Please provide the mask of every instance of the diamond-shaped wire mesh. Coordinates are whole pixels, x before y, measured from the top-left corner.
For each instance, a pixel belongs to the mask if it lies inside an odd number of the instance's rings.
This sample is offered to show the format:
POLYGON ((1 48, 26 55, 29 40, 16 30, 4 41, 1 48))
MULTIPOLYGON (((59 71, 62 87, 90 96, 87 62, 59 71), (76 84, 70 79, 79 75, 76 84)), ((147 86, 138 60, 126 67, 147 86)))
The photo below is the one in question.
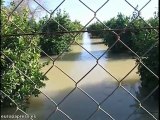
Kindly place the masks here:
MULTIPOLYGON (((98 120, 100 118, 96 118, 97 114, 104 117, 101 119, 124 120, 130 120, 135 113, 141 110, 146 112, 144 113, 147 114, 147 118, 152 119, 158 120, 158 118, 143 105, 148 99, 159 87, 159 85, 154 89, 146 96, 141 100, 130 90, 127 89, 123 83, 131 74, 136 69, 139 64, 141 64, 157 79, 159 79, 159 76, 151 70, 148 66, 143 63, 142 58, 148 53, 152 51, 153 47, 159 44, 158 40, 152 45, 142 55, 138 55, 135 51, 125 44, 120 36, 125 30, 135 29, 127 27, 134 22, 138 17, 145 23, 147 27, 142 29, 151 29, 155 31, 158 36, 159 31, 146 22, 141 15, 141 13, 146 6, 150 4, 151 0, 146 1, 140 9, 134 6, 132 2, 128 0, 124 0, 122 1, 135 11, 132 21, 126 25, 125 29, 112 29, 105 25, 98 16, 98 14, 103 8, 109 4, 109 0, 104 1, 100 6, 96 6, 96 10, 92 9, 90 6, 94 1, 87 2, 83 0, 77 0, 81 6, 82 6, 93 14, 92 18, 87 21, 83 28, 76 31, 72 31, 66 28, 57 21, 53 20, 64 30, 59 32, 53 33, 53 34, 61 34, 59 35, 67 34, 71 36, 72 38, 71 42, 64 48, 61 53, 54 58, 43 51, 42 49, 32 42, 34 36, 46 34, 48 33, 41 33, 41 29, 35 33, 27 33, 15 23, 10 19, 14 13, 20 6, 25 0, 21 0, 9 14, 2 10, 8 17, 8 21, 6 23, 2 23, 2 27, 6 24, 15 26, 19 34, 6 35, 5 33, 2 33, 2 40, 4 37, 21 36, 30 41, 31 44, 39 51, 45 54, 52 63, 44 67, 43 74, 47 76, 55 76, 51 79, 58 79, 63 84, 69 88, 63 92, 59 92, 60 90, 55 86, 59 84, 55 82, 55 85, 51 86, 52 83, 46 82, 48 89, 55 87, 56 94, 62 93, 62 97, 58 98, 54 98, 53 93, 47 93, 44 88, 41 89, 37 88, 36 83, 30 77, 26 75, 24 71, 18 67, 14 61, 1 50, 1 54, 7 58, 12 64, 10 69, 15 69, 21 74, 26 77, 28 81, 35 85, 34 89, 37 89, 41 94, 38 98, 34 98, 35 102, 39 97, 43 100, 48 102, 50 106, 46 109, 48 110, 44 116, 43 111, 38 111, 46 120, 51 119, 64 119, 75 120, 80 118, 85 120, 94 119, 98 120), (82 33, 89 32, 86 30, 87 26, 94 20, 95 20, 102 24, 105 28, 101 32, 109 32, 113 34, 117 38, 113 45, 105 50, 100 56, 96 56, 95 54, 80 43, 76 41, 77 36, 78 36, 82 33), (106 61, 104 60, 106 53, 114 47, 118 43, 120 43, 126 47, 132 54, 136 56, 139 62, 138 62, 132 66, 123 73, 118 74, 123 74, 123 78, 116 75, 117 73, 112 72, 112 70, 107 68, 106 61), (67 66, 65 70, 61 62, 61 58, 65 57, 65 50, 72 46, 83 50, 83 52, 89 56, 88 61, 84 61, 82 64, 85 66, 76 66, 83 70, 83 72, 79 73, 75 71, 73 76, 69 73, 67 68, 71 67, 73 66, 67 66), (110 81, 106 81, 106 86, 109 88, 107 94, 105 93, 97 98, 96 99, 91 89, 87 89, 83 86, 88 83, 86 82, 91 83, 90 78, 94 80, 99 79, 99 76, 103 76, 105 80, 106 79, 110 79, 110 81), (136 109, 132 110, 128 110, 130 114, 125 114, 123 111, 123 106, 126 110, 128 105, 119 97, 119 99, 114 98, 115 96, 124 96, 128 96, 126 99, 129 101, 135 101, 137 104, 136 109), (115 109, 122 109, 119 112, 120 116, 117 117, 116 114, 118 114, 115 109), (69 109, 73 109, 76 115, 73 115, 69 109), (97 74, 97 78, 92 78, 92 74, 97 74), (112 107, 113 99, 117 107, 112 107), (114 82, 115 86, 111 88, 109 86, 114 82), (87 112, 81 113, 78 111, 82 111, 86 109, 87 112), (121 30, 121 33, 117 34, 117 30, 121 30), (82 104, 79 108, 76 104, 82 104), (54 74, 55 71, 60 74, 54 74), (98 70, 101 73, 97 73, 98 70), (63 81, 64 78, 67 81, 63 81)), ((55 12, 57 10, 64 4, 68 1, 67 0, 59 1, 59 4, 51 11, 47 10, 39 1, 33 0, 36 5, 44 11, 50 16, 48 20, 43 24, 42 28, 48 23, 55 12)), ((12 111, 13 116, 14 115, 22 114, 27 116, 31 112, 36 113, 36 111, 32 110, 25 111, 21 109, 14 99, 8 96, 8 94, 1 90, 1 94, 7 97, 15 104, 16 109, 12 111)), ((102 94, 103 91, 97 91, 95 94, 102 94)), ((78 62, 75 64, 79 64, 79 62, 73 60, 72 62, 78 62)), ((93 88, 95 89, 100 86, 97 85, 93 88)), ((29 119, 34 119, 34 115, 33 118, 30 117, 29 119)), ((117 64, 114 61, 113 64, 117 64)), ((104 86, 104 90, 105 92, 105 84, 104 86)), ((67 59, 67 57, 63 59, 67 59)), ((35 104, 35 108, 37 107, 35 104)))

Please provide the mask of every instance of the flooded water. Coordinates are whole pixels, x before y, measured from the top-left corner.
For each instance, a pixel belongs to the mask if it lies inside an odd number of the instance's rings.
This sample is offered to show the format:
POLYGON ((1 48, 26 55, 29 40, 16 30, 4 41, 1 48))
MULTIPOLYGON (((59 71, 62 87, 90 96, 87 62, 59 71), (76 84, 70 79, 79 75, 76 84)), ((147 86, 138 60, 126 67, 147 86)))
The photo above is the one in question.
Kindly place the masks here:
MULTIPOLYGON (((61 57, 54 63, 55 66, 47 73, 47 77, 50 79, 45 82, 46 86, 40 90, 42 91, 59 105, 59 109, 63 111, 68 115, 74 120, 84 120, 88 118, 98 107, 93 100, 88 97, 81 91, 77 88, 62 102, 61 102, 75 87, 75 82, 79 82, 78 87, 82 89, 86 92, 99 103, 101 103, 101 108, 111 115, 115 120, 154 120, 154 118, 141 108, 137 108, 137 101, 121 87, 118 87, 118 82, 111 76, 113 76, 120 81, 135 65, 135 60, 128 56, 124 54, 113 55, 106 53, 98 60, 99 65, 97 65, 97 60, 91 55, 94 55, 97 59, 107 50, 107 46, 103 44, 101 39, 90 39, 87 32, 83 36, 83 40, 79 44, 83 46, 81 47, 78 45, 72 45, 70 52, 66 53, 61 57), (89 74, 88 72, 96 65, 96 66, 89 74), (82 48, 83 47, 92 54, 90 54, 82 48), (64 71, 68 76, 63 73, 64 71), (61 70, 57 69, 60 68, 61 70)), ((36 120, 68 120, 60 111, 56 111, 53 115, 53 113, 56 108, 55 104, 43 94, 40 94, 39 97, 30 97, 30 103, 25 113, 32 115, 36 115, 36 120)), ((139 75, 135 73, 137 72, 137 67, 122 81, 122 85, 131 93, 136 96, 139 91, 138 87, 140 86, 139 75)), ((158 104, 154 99, 149 99, 142 105, 158 119, 158 104)), ((112 119, 109 116, 99 109, 90 119, 93 120, 108 120, 112 119)), ((53 65, 52 62, 49 65, 45 66, 42 70, 44 73, 53 65)), ((47 61, 47 58, 42 58, 41 62, 47 61)))

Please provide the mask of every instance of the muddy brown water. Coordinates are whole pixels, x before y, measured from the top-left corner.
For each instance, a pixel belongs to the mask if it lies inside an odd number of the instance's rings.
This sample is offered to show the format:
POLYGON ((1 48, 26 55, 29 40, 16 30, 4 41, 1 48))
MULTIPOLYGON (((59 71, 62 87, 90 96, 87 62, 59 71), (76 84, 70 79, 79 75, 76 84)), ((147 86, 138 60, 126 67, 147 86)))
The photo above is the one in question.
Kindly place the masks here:
MULTIPOLYGON (((96 103, 84 94, 83 92, 76 88, 63 102, 61 102, 65 97, 68 94, 75 88, 75 82, 81 80, 77 85, 86 92, 99 103, 101 103, 101 108, 105 110, 109 114, 116 120, 154 120, 154 118, 141 108, 137 107, 138 102, 128 93, 122 88, 118 86, 118 82, 109 74, 110 72, 117 80, 121 80, 135 65, 135 59, 133 59, 129 56, 125 54, 111 55, 105 53, 98 62, 105 69, 103 69, 98 65, 88 74, 83 79, 83 77, 97 62, 93 55, 98 58, 107 50, 107 46, 103 44, 101 39, 90 39, 87 32, 83 36, 83 40, 81 41, 82 47, 79 46, 75 44, 71 46, 71 51, 65 54, 57 60, 54 64, 67 74, 67 76, 54 66, 47 74, 49 80, 45 81, 46 86, 40 89, 44 94, 40 94, 39 97, 31 97, 29 101, 30 102, 27 109, 26 108, 26 113, 36 116, 36 120, 67 120, 66 116, 59 111, 57 111, 53 114, 56 107, 54 103, 44 95, 45 94, 50 97, 53 101, 59 104, 58 108, 64 112, 74 120, 84 120, 88 118, 98 107, 96 103), (91 53, 91 55, 82 48, 83 47, 91 53), (69 78, 71 76, 72 80, 69 78)), ((139 92, 140 81, 140 77, 137 73, 137 67, 122 81, 122 85, 131 93, 136 97, 139 92)), ((158 119, 158 103, 153 99, 149 99, 142 105, 158 119)), ((89 119, 94 120, 111 120, 111 118, 100 109, 89 119)), ((9 114, 15 110, 15 108, 11 109, 6 108, 6 109, 2 110, 2 114, 9 114)), ((52 66, 52 61, 49 65, 45 66, 42 70, 44 73, 52 66)), ((43 58, 40 62, 44 62, 48 60, 48 58, 43 58)), ((20 114, 21 112, 19 111, 15 114, 20 114)))

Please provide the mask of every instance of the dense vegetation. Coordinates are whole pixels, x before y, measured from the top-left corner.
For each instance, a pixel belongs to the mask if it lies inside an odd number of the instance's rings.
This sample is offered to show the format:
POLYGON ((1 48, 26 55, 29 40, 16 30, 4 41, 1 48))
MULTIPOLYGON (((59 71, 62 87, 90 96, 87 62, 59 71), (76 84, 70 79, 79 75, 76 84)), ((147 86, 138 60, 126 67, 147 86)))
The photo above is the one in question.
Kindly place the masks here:
MULTIPOLYGON (((105 21, 105 25, 112 29, 124 29, 128 24, 130 20, 129 17, 127 17, 121 14, 118 14, 116 18, 112 18, 112 19, 106 22, 105 21)), ((132 44, 133 44, 131 37, 131 31, 124 31, 124 32, 120 30, 119 31, 115 31, 118 36, 120 36, 120 40, 124 42, 125 44, 131 48, 132 48, 132 44)), ((109 46, 107 47, 110 47, 116 42, 118 38, 116 34, 115 36, 115 33, 114 33, 110 31, 111 32, 106 32, 104 36, 105 36, 104 39, 105 43, 109 46)), ((118 41, 111 49, 111 52, 115 53, 127 51, 128 50, 122 43, 118 41)))
MULTIPOLYGON (((14 105, 12 101, 5 95, 6 94, 21 107, 23 107, 27 101, 29 96, 33 95, 36 96, 40 93, 38 89, 45 86, 43 81, 48 79, 41 73, 41 68, 48 63, 41 64, 39 61, 42 54, 43 56, 43 52, 36 47, 40 47, 43 50, 49 55, 58 54, 65 48, 68 47, 69 42, 75 38, 68 34, 59 34, 55 35, 47 34, 48 35, 22 36, 3 37, 1 43, 1 89, 5 94, 1 94, 1 100, 2 106, 10 106, 14 105)), ((2 6, 1 21, 2 19, 1 30, 2 34, 8 35, 15 34, 23 33, 48 32, 48 33, 58 31, 65 31, 63 27, 70 31, 73 30, 80 30, 83 26, 77 21, 72 22, 69 17, 67 13, 58 11, 55 17, 52 17, 50 21, 45 25, 46 21, 50 18, 46 17, 41 20, 36 22, 32 16, 32 19, 29 18, 30 14, 28 8, 21 9, 19 14, 19 11, 14 11, 10 17, 8 22, 8 15, 15 6, 15 5, 12 1, 11 5, 6 7, 2 6), (62 27, 58 25, 56 21, 58 21, 62 27)))
MULTIPOLYGON (((92 24, 87 27, 87 29, 91 31, 90 34, 91 32, 91 37, 94 37, 103 38, 105 43, 109 46, 107 47, 111 47, 118 38, 116 34, 120 36, 120 38, 124 43, 130 47, 132 47, 133 41, 132 43, 131 35, 131 31, 126 31, 124 32, 120 30, 119 31, 115 31, 116 33, 117 34, 113 33, 113 31, 103 31, 101 30, 110 28, 113 29, 124 29, 129 22, 130 22, 130 18, 121 14, 120 12, 117 16, 118 17, 111 18, 110 20, 106 21, 102 24, 102 23, 98 23, 98 22, 92 24), (104 26, 103 24, 105 24, 105 26, 104 26), (104 27, 107 26, 107 28, 106 27, 104 27)), ((115 53, 116 52, 123 52, 127 50, 127 49, 122 43, 118 42, 116 43, 118 44, 116 44, 112 47, 111 52, 115 53)))
POLYGON ((102 30, 105 28, 103 24, 98 22, 96 22, 92 24, 87 27, 87 29, 89 32, 91 36, 89 37, 94 38, 103 38, 104 36, 104 34, 102 30))
MULTIPOLYGON (((17 36, 13 37, 5 37, 1 39, 1 50, 3 54, 1 54, 1 90, 5 93, 11 98, 19 105, 23 106, 28 97, 28 96, 33 95, 37 96, 39 93, 38 88, 40 88, 44 86, 43 80, 44 81, 46 79, 40 71, 43 65, 39 63, 40 53, 36 48, 36 47, 39 43, 39 38, 38 36, 30 37, 32 38, 25 36, 17 36), (37 88, 36 90, 35 88, 35 84, 37 88)), ((23 9, 23 13, 20 17, 17 12, 14 12, 8 23, 7 14, 10 10, 9 8, 4 8, 3 6, 3 12, 1 13, 2 27, 1 32, 4 34, 15 34, 22 33, 22 31, 29 32, 35 29, 31 27, 30 24, 36 24, 33 22, 28 20, 28 13, 27 9, 23 9)), ((2 106, 11 105, 13 105, 9 98, 2 94, 1 96, 1 100, 2 106)))
MULTIPOLYGON (((142 61, 152 72, 159 76, 159 44, 158 44, 154 45, 158 40, 158 31, 154 30, 156 29, 148 30, 144 29, 142 30, 138 30, 132 34, 132 38, 134 42, 134 51, 136 51, 138 55, 143 56, 142 61), (152 46, 153 45, 155 46, 149 51, 148 51, 152 46)), ((138 66, 138 70, 141 77, 141 81, 142 81, 140 90, 141 92, 141 96, 145 96, 151 92, 159 83, 159 79, 157 78, 148 70, 141 64, 138 66)), ((157 17, 153 18, 148 19, 150 20, 145 21, 153 27, 158 27, 159 25, 159 18, 157 17)), ((136 28, 139 28, 145 27, 149 26, 142 21, 143 20, 138 20, 133 23, 136 28)), ((159 93, 159 89, 157 89, 153 96, 157 98, 158 98, 159 93)))
MULTIPOLYGON (((114 33, 109 31, 104 33, 100 32, 92 33, 91 34, 98 36, 96 37, 100 37, 104 36, 104 41, 108 47, 111 47, 117 39, 117 35, 114 34, 116 33, 119 37, 120 35, 120 40, 122 41, 129 47, 133 50, 140 56, 142 56, 142 57, 141 61, 150 69, 157 75, 159 76, 159 53, 158 48, 159 50, 159 44, 155 45, 147 54, 143 55, 153 44, 158 41, 158 30, 157 33, 155 29, 141 29, 139 28, 149 27, 151 27, 147 25, 149 24, 153 27, 158 27, 159 25, 159 17, 156 15, 153 17, 149 19, 144 21, 141 19, 136 19, 131 24, 132 18, 125 16, 121 14, 118 14, 116 18, 113 18, 103 23, 107 26, 112 29, 124 29, 127 25, 127 28, 131 28, 131 30, 127 30, 123 31, 117 30, 114 33)), ((141 91, 141 95, 145 96, 155 88, 158 84, 158 79, 149 71, 141 64, 139 64, 138 71, 138 72, 141 77, 141 82, 142 80, 140 91, 141 91)), ((127 51, 131 51, 125 47, 122 43, 118 41, 111 49, 110 52, 115 53, 121 53, 127 51)), ((100 23, 94 23, 89 26, 89 30, 103 30, 100 28, 103 28, 100 23)), ((154 96, 158 97, 156 96, 159 95, 158 89, 154 94, 154 96)))
MULTIPOLYGON (((78 30, 82 29, 82 25, 77 21, 72 22, 69 17, 69 16, 65 11, 61 12, 61 10, 58 10, 55 17, 50 18, 49 22, 46 21, 49 19, 47 16, 43 18, 40 22, 40 24, 47 23, 46 25, 42 27, 42 32, 48 33, 42 36, 41 35, 40 41, 40 45, 42 50, 49 55, 54 55, 58 54, 64 50, 68 51, 69 50, 68 46, 71 41, 74 41, 74 37, 73 34, 57 34, 53 35, 50 33, 65 31, 71 31, 78 30)), ((43 52, 42 55, 44 55, 43 52)))

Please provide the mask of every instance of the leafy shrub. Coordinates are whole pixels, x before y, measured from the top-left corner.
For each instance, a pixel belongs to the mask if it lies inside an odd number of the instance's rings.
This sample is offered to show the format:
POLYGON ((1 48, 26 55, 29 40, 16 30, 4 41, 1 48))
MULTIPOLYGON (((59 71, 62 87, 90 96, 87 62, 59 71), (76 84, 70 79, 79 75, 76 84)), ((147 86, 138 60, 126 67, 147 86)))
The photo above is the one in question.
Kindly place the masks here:
MULTIPOLYGON (((112 29, 123 29, 127 26, 125 25, 128 25, 130 19, 128 19, 130 18, 123 15, 121 13, 117 15, 117 18, 113 18, 108 21, 104 24, 107 24, 105 25, 112 29)), ((120 30, 119 31, 115 31, 118 35, 119 33, 120 39, 120 40, 124 42, 125 44, 131 48, 132 48, 133 42, 131 38, 131 31, 127 31, 123 32, 120 30)), ((117 36, 113 33, 111 32, 107 32, 105 35, 104 42, 105 40, 105 43, 109 46, 107 47, 111 47, 114 44, 117 39, 117 36)), ((118 42, 112 47, 111 52, 115 53, 119 52, 123 52, 129 50, 120 42, 118 42)))
MULTIPOLYGON (((79 30, 83 27, 81 25, 78 21, 72 22, 69 17, 69 16, 65 11, 61 12, 61 10, 58 10, 55 17, 54 15, 49 21, 48 23, 43 26, 42 31, 49 34, 43 35, 40 39, 40 45, 42 50, 49 55, 54 55, 58 54, 64 50, 64 48, 67 52, 69 50, 68 46, 70 42, 74 40, 73 37, 73 33, 72 35, 68 33, 63 34, 59 34, 51 35, 51 33, 56 32, 60 32, 68 30, 70 31, 75 30, 79 30)), ((40 21, 41 26, 42 25, 47 21, 48 21, 48 17, 46 16, 45 18, 40 21)), ((42 55, 44 55, 43 52, 42 55)))
MULTIPOLYGON (((138 55, 142 56, 153 44, 158 41, 158 33, 154 30, 145 30, 140 29, 142 30, 138 30, 133 34, 132 38, 134 42, 134 51, 136 51, 138 55)), ((141 89, 141 94, 145 96, 151 92, 159 83, 159 80, 149 71, 141 64, 140 64, 138 68, 139 73, 141 77, 140 81, 141 80, 142 81, 140 91, 141 89)), ((143 55, 142 62, 157 75, 159 76, 159 45, 160 44, 156 45, 144 56, 143 55)), ((159 18, 155 17, 157 18, 150 18, 150 19, 145 22, 147 22, 153 27, 158 27, 159 25, 158 20, 159 22, 159 18)), ((142 20, 137 20, 136 22, 135 20, 134 26, 139 27, 145 27, 149 26, 142 21, 142 20)), ((157 90, 154 94, 153 96, 157 98, 158 98, 159 92, 159 90, 157 90)))
POLYGON ((104 29, 104 25, 98 22, 96 22, 92 24, 87 27, 87 30, 91 32, 88 32, 91 34, 91 38, 96 38, 94 37, 99 38, 103 38, 104 36, 104 34, 102 30, 104 29))
MULTIPOLYGON (((36 47, 39 43, 39 37, 37 36, 32 37, 31 39, 27 36, 16 36, 14 37, 3 37, 1 41, 1 51, 5 54, 1 54, 1 90, 5 93, 17 103, 18 105, 23 106, 29 96, 32 95, 38 96, 40 92, 37 90, 45 85, 43 82, 46 79, 40 71, 43 65, 39 63, 40 53, 36 48, 36 47), (30 80, 25 76, 27 76, 32 80, 30 80), (11 58, 13 62, 10 61, 11 58), (35 85, 36 87, 37 89, 35 89, 35 85)), ((35 24, 34 20, 30 21, 29 21, 28 17, 29 13, 28 13, 27 9, 24 9, 21 16, 15 11, 11 17, 9 22, 7 22, 8 20, 7 14, 10 10, 10 8, 1 7, 4 12, 1 12, 2 27, 1 28, 2 34, 16 34, 21 33, 23 32, 20 30, 27 32, 33 31, 34 28, 30 26, 31 22, 35 24), (21 30, 17 28, 16 26, 18 26, 21 30)), ((1 102, 3 106, 8 106, 13 105, 11 101, 4 95, 1 95, 1 102)))

